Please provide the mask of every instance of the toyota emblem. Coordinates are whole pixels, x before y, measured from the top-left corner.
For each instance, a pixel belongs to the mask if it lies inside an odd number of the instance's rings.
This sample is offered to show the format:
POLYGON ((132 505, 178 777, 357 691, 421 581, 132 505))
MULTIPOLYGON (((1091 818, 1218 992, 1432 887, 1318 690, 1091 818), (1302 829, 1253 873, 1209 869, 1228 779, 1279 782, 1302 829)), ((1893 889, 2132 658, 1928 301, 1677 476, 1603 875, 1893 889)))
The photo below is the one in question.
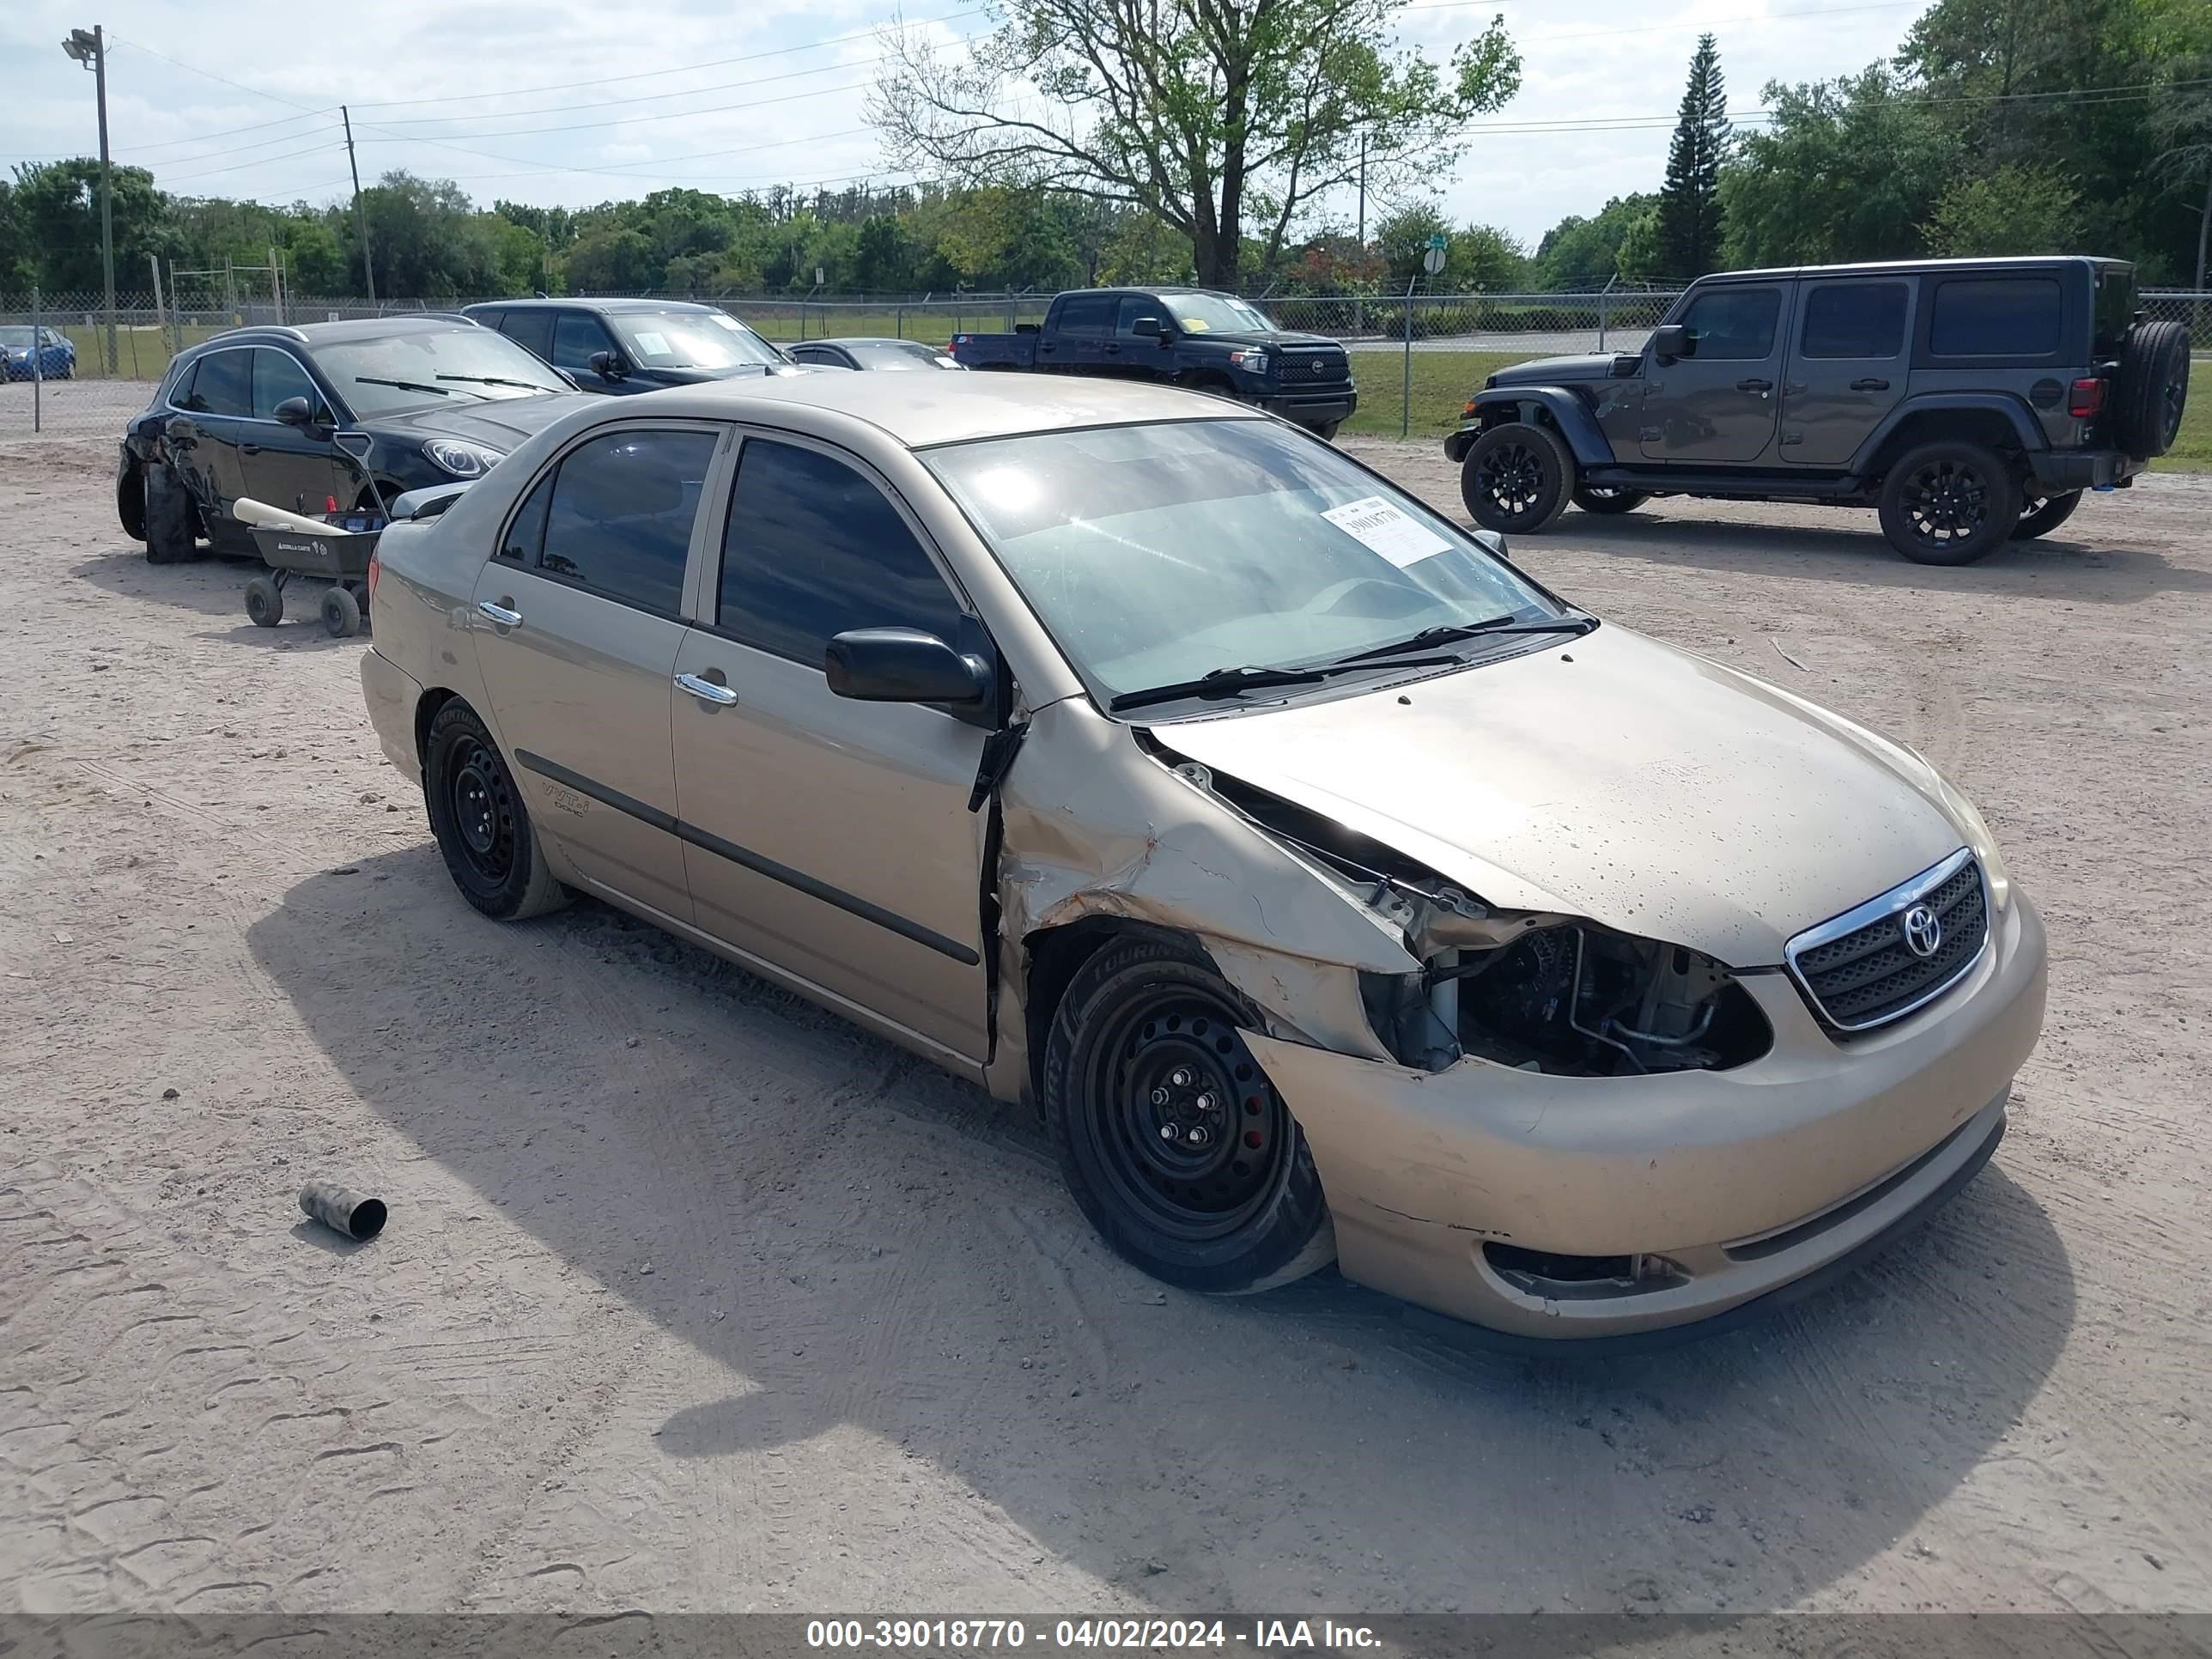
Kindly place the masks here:
POLYGON ((1904 945, 1917 957, 1923 959, 1932 957, 1941 945, 1942 937, 1942 921, 1930 907, 1923 903, 1912 906, 1901 918, 1900 931, 1904 945))

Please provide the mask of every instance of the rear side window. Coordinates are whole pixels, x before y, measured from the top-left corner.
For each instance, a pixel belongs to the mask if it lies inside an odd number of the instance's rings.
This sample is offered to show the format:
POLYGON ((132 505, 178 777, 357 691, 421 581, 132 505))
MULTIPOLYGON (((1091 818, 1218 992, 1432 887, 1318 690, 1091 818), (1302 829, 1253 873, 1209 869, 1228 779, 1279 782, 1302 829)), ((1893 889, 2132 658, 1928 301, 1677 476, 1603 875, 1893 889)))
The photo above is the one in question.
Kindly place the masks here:
POLYGON ((1696 361, 1763 359, 1771 354, 1774 345, 1781 305, 1780 288, 1718 288, 1695 299, 1680 321, 1696 338, 1696 361))
POLYGON ((902 517, 878 486, 848 465, 817 452, 769 441, 748 440, 742 449, 723 550, 716 607, 717 627, 745 644, 819 669, 830 638, 850 629, 906 625, 957 641, 963 615, 951 591, 902 517))
POLYGON ((1111 332, 1115 310, 1115 301, 1112 296, 1101 295, 1077 295, 1061 301, 1057 326, 1060 332, 1071 334, 1103 335, 1111 332))
POLYGON ((241 417, 252 415, 250 374, 251 352, 239 349, 215 352, 199 360, 179 403, 180 408, 212 416, 241 417))
POLYGON ((2023 276, 1952 279, 1938 283, 1932 305, 1929 345, 1930 354, 1940 356, 2039 357, 2057 352, 2062 334, 2063 299, 2059 283, 2052 277, 2023 276))
POLYGON ((2132 266, 2101 269, 2098 276, 2095 296, 2094 354, 2100 358, 2118 356, 2134 319, 2136 305, 2136 291, 2132 266))
POLYGON ((507 313, 499 324, 500 331, 541 358, 550 361, 553 313, 540 310, 517 310, 507 313))
MULTIPOLYGON (((690 539, 716 439, 709 433, 622 429, 590 440, 562 458, 548 491, 538 568, 544 573, 651 612, 673 617, 680 606, 690 539)), ((517 516, 509 540, 526 543, 535 495, 517 516)))
POLYGON ((1900 353, 1904 345, 1910 289, 1902 283, 1880 282, 1818 284, 1808 289, 1801 338, 1801 355, 1809 359, 1892 358, 1900 353))
POLYGON ((272 349, 262 349, 252 352, 252 412, 258 418, 274 419, 276 404, 293 398, 305 398, 313 411, 322 404, 320 395, 304 369, 289 353, 272 349))

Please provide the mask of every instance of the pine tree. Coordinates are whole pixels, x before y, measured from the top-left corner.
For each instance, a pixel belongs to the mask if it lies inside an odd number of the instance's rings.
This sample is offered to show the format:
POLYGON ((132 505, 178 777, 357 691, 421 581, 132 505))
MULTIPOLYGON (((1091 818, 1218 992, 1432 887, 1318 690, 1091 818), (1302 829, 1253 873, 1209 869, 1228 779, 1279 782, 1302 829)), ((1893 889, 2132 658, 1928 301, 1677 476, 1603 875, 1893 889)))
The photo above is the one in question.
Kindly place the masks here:
POLYGON ((1717 260, 1721 240, 1720 170, 1729 137, 1725 92, 1713 34, 1702 34, 1691 65, 1659 200, 1657 232, 1661 264, 1668 279, 1686 282, 1711 271, 1717 260))

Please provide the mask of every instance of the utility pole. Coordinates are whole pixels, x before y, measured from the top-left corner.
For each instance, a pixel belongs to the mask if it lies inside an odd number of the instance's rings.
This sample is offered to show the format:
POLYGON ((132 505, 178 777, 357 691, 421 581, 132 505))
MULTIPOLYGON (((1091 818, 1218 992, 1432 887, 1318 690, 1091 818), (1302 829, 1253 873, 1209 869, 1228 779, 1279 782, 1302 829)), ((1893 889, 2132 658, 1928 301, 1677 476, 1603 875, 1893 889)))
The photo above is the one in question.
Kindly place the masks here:
POLYGON ((367 298, 372 306, 376 301, 368 233, 362 196, 348 107, 342 105, 341 109, 353 186, 355 214, 362 250, 367 298))
POLYGON ((95 74, 100 149, 100 189, 105 295, 106 372, 112 379, 118 372, 118 346, 115 302, 111 167, 106 94, 104 27, 95 23, 92 30, 74 29, 62 44, 65 54, 95 74))
POLYGON ((1368 138, 1364 131, 1361 137, 1358 181, 1358 229, 1356 239, 1361 249, 1364 247, 1364 232, 1368 138))

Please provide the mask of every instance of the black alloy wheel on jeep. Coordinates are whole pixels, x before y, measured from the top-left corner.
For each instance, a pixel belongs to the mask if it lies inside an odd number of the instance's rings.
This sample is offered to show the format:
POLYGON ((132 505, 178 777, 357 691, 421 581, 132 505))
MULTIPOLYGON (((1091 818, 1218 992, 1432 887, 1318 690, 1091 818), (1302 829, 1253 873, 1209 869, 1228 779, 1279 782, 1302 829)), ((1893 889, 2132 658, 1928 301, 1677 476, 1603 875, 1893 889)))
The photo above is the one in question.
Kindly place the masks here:
POLYGON ((1462 495, 1470 514, 1479 526, 1504 534, 1532 534, 1545 529, 1564 511, 1574 489, 1574 464, 1564 444, 1553 433, 1534 425, 1517 422, 1499 424, 1485 430, 1467 450, 1462 464, 1462 495))
POLYGON ((1911 450, 1889 468, 1880 497, 1879 517, 1886 538, 1911 562, 1930 565, 1960 566, 1974 562, 2006 542, 2021 522, 2021 492, 2008 460, 1994 450, 1969 441, 1941 441, 1911 450))

